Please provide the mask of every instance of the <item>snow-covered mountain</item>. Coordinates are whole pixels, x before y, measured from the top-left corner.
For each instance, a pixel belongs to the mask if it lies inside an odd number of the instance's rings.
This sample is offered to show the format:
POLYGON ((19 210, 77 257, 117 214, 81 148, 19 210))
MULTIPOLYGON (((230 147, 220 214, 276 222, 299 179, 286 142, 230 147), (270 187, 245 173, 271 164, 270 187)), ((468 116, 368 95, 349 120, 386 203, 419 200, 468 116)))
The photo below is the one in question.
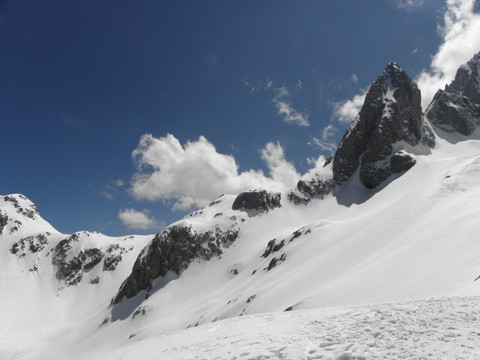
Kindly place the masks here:
POLYGON ((276 192, 258 188, 241 194, 227 194, 154 235, 111 238, 98 233, 80 232, 69 235, 61 234, 41 218, 34 204, 21 194, 0 197, 0 359, 78 358, 135 359, 159 358, 164 359, 307 359, 480 358, 480 280, 480 221, 480 53, 469 62, 460 68, 452 84, 439 91, 423 116, 421 108, 421 95, 416 85, 398 65, 391 62, 370 87, 363 107, 346 132, 334 157, 327 160, 324 167, 306 175, 295 187, 276 192))

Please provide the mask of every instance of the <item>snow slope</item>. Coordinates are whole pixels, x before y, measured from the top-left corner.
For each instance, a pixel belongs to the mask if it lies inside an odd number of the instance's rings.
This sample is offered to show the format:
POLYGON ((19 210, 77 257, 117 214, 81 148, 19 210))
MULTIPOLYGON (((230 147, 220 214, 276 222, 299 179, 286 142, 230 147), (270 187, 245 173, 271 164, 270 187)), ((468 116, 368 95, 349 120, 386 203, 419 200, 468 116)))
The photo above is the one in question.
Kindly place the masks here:
POLYGON ((117 290, 123 280, 127 276, 138 253, 152 236, 134 236, 119 238, 111 238, 99 233, 81 232, 71 235, 61 234, 42 218, 33 203, 24 196, 19 194, 0 196, 0 216, 8 219, 0 234, 0 262, 2 270, 0 276, 0 359, 18 359, 29 353, 41 359, 44 348, 48 348, 48 354, 55 353, 58 347, 61 352, 77 343, 77 339, 87 336, 98 328, 97 322, 101 322, 105 317, 105 310, 111 299, 111 294, 117 290), (125 248, 115 269, 105 270, 102 262, 91 268, 83 269, 76 274, 82 274, 82 279, 75 285, 69 286, 58 276, 58 268, 52 262, 54 251, 62 240, 73 239, 69 244, 70 248, 65 253, 67 261, 84 250, 95 248, 102 249, 104 254, 103 260, 114 254, 107 249, 125 248))
POLYGON ((188 359, 216 359, 220 360, 235 359, 287 359, 291 360, 330 359, 346 360, 361 359, 480 359, 480 298, 476 297, 448 298, 387 303, 346 307, 335 307, 279 313, 271 313, 233 318, 136 342, 107 354, 98 354, 99 359, 158 359, 181 360, 188 359))
POLYGON ((419 91, 407 75, 392 63, 386 68, 392 70, 379 77, 358 120, 347 131, 339 148, 343 153, 317 173, 311 172, 294 188, 275 193, 264 191, 227 195, 175 223, 157 235, 111 238, 95 232, 60 233, 41 217, 31 201, 19 194, 0 197, 0 359, 142 359, 151 358, 174 359, 391 359, 402 358, 435 359, 480 359, 480 260, 480 128, 468 136, 438 130, 436 140, 421 115, 419 91), (381 87, 387 79, 398 80, 394 89, 381 87), (362 167, 366 154, 372 155, 362 179, 362 167), (392 102, 412 93, 412 100, 392 102), (379 109, 385 109, 392 116, 387 119, 379 109), (404 116, 415 120, 412 128, 404 116))
MULTIPOLYGON (((86 281, 59 291, 52 268, 40 263, 38 272, 29 272, 22 261, 6 251, 2 251, 2 264, 13 270, 1 275, 1 297, 0 358, 22 359, 109 358, 143 359, 161 352, 162 358, 269 358, 344 358, 402 358, 411 358, 408 351, 419 358, 476 358, 480 324, 479 307, 480 281, 474 281, 480 274, 480 247, 478 243, 480 206, 480 140, 467 140, 453 145, 438 138, 433 154, 416 156, 417 163, 412 169, 375 191, 365 189, 355 176, 334 196, 297 206, 284 202, 282 207, 255 217, 248 217, 245 212, 230 210, 222 203, 226 215, 230 211, 246 219, 235 243, 223 251, 223 255, 206 261, 195 261, 179 276, 157 280, 147 300, 144 293, 125 302, 133 302, 132 313, 122 320, 103 320, 111 315, 110 301, 130 269, 111 277, 102 291, 86 281), (277 245, 284 239, 283 247, 267 246, 274 238, 277 245), (377 321, 383 311, 387 320, 377 321), (277 264, 268 270, 274 257, 277 264)), ((210 209, 196 215, 193 220, 206 226, 217 209, 210 209)), ((97 233, 98 241, 108 241, 97 233)), ((135 260, 132 252, 129 267, 135 260)))

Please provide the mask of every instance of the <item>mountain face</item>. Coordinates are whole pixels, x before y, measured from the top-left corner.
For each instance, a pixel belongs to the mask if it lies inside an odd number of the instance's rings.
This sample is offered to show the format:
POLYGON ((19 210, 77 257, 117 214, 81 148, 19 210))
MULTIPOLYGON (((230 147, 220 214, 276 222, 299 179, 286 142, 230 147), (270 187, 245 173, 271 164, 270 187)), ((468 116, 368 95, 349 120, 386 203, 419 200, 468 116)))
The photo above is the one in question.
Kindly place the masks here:
POLYGON ((159 277, 164 278, 170 273, 178 275, 189 266, 194 259, 207 261, 216 256, 221 256, 223 249, 227 248, 236 240, 240 228, 240 224, 243 219, 229 213, 217 212, 219 204, 225 200, 221 198, 210 206, 216 209, 213 214, 208 207, 196 213, 191 214, 188 218, 171 225, 155 236, 151 242, 142 250, 134 265, 131 273, 122 285, 113 302, 115 304, 119 303, 123 298, 132 298, 144 290, 152 290, 152 282, 159 277), (204 223, 200 227, 195 225, 199 218, 204 218, 208 217, 204 221, 211 224, 206 231, 204 223))
POLYGON ((421 96, 418 87, 396 63, 389 63, 385 70, 370 87, 366 95, 364 104, 359 113, 347 130, 333 159, 333 177, 336 183, 340 184, 350 179, 356 170, 360 168, 360 180, 369 189, 375 188, 392 175, 408 170, 415 164, 415 160, 405 150, 417 146, 424 147, 434 147, 434 137, 430 129, 423 120, 421 108, 421 96))
POLYGON ((434 97, 432 102, 427 109, 426 116, 437 128, 448 133, 457 132, 462 135, 468 136, 472 135, 474 131, 480 123, 480 53, 477 53, 469 62, 458 69, 455 78, 450 85, 447 85, 444 90, 438 90, 434 97))
POLYGON ((58 290, 77 284, 86 279, 91 284, 98 284, 102 278, 103 272, 114 271, 121 262, 125 254, 133 250, 134 244, 130 241, 135 237, 128 237, 112 240, 97 232, 93 233, 84 231, 68 235, 61 234, 42 219, 35 205, 22 194, 14 194, 1 197, 0 201, 4 206, 0 211, 1 224, 2 232, 8 234, 13 240, 8 250, 11 254, 31 265, 29 271, 39 271, 39 266, 55 269, 55 276, 58 282, 58 290), (11 211, 12 206, 6 206, 11 204, 16 211, 11 211), (24 230, 28 231, 25 235, 24 230))
POLYGON ((129 264, 145 244, 145 237, 137 237, 131 236, 120 238, 111 238, 96 232, 83 231, 68 235, 62 234, 55 229, 41 217, 36 206, 26 197, 20 194, 14 194, 0 197, 0 227, 1 251, 10 255, 6 258, 11 261, 16 259, 22 263, 29 272, 41 275, 49 274, 53 275, 55 291, 59 292, 71 286, 81 284, 97 285, 105 278, 111 278, 105 274, 115 272, 118 267, 123 268, 123 272, 129 271, 129 264))
MULTIPOLYGON (((60 233, 41 217, 35 205, 23 195, 15 194, 0 197, 0 336, 0 358, 59 359, 78 354, 78 358, 111 358, 126 348, 167 333, 208 323, 212 332, 227 323, 218 321, 244 315, 378 302, 480 294, 477 279, 480 275, 478 248, 480 182, 480 142, 472 136, 453 145, 434 132, 438 130, 456 132, 464 136, 474 133, 478 126, 480 54, 460 68, 453 83, 439 91, 423 117, 420 105, 421 95, 416 85, 397 64, 391 62, 369 88, 360 112, 346 131, 335 155, 299 181, 294 187, 275 192, 258 189, 239 194, 225 194, 207 206, 168 226, 156 235, 113 238, 94 232, 60 233)), ((360 353, 351 355, 342 358, 362 358, 360 353)), ((168 354, 177 348, 168 344, 168 354)))

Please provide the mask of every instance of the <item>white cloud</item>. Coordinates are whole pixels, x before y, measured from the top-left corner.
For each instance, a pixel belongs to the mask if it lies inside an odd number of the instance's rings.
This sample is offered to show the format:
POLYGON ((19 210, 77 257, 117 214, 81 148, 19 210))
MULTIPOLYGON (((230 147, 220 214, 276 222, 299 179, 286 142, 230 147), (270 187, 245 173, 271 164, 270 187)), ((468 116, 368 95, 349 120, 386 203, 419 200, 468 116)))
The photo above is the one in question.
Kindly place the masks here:
POLYGON ((352 82, 357 83, 358 83, 358 77, 354 72, 351 77, 352 82))
POLYGON ((300 177, 295 168, 293 164, 289 162, 285 159, 284 151, 280 144, 268 143, 265 148, 261 150, 261 157, 265 162, 269 170, 271 178, 276 182, 283 184, 293 184, 298 181, 300 177))
POLYGON ((322 134, 322 140, 326 140, 330 137, 334 135, 337 130, 332 124, 330 124, 324 128, 322 134))
POLYGON ((133 229, 137 229, 146 230, 158 228, 157 221, 150 216, 150 212, 148 210, 144 210, 140 212, 130 208, 128 208, 123 210, 119 210, 118 214, 118 218, 122 221, 123 224, 129 228, 133 229))
POLYGON ((113 200, 118 194, 118 188, 120 188, 124 186, 124 182, 121 178, 116 180, 112 181, 106 185, 105 185, 103 189, 98 192, 99 194, 103 196, 109 200, 113 200))
POLYGON ((308 143, 309 145, 318 147, 319 148, 323 151, 324 151, 328 152, 332 154, 336 151, 337 147, 336 143, 317 138, 318 137, 313 137, 311 142, 308 143))
POLYGON ((284 122, 301 126, 306 127, 310 125, 308 118, 308 114, 299 112, 292 107, 290 97, 290 93, 285 87, 275 88, 276 94, 272 100, 272 101, 277 109, 278 115, 283 117, 284 122))
POLYGON ((98 193, 104 197, 109 200, 113 200, 115 197, 113 193, 112 194, 111 189, 108 185, 103 189, 98 192, 98 193))
POLYGON ((438 51, 432 58, 430 70, 426 70, 419 74, 416 81, 422 93, 422 105, 425 110, 438 89, 442 89, 454 79, 457 69, 462 65, 472 58, 474 54, 480 50, 480 14, 474 12, 475 0, 447 0, 447 10, 444 16, 444 24, 439 27, 439 32, 443 38, 443 42, 438 51))
POLYGON ((297 83, 295 87, 296 92, 297 91, 301 91, 303 88, 303 82, 299 79, 297 79, 297 83))
MULTIPOLYGON (((262 81, 258 81, 253 83, 246 79, 242 79, 243 84, 250 89, 251 92, 258 92, 262 90, 273 90, 274 94, 272 101, 277 110, 277 114, 283 118, 284 122, 300 126, 306 127, 310 125, 307 113, 298 111, 294 108, 291 101, 292 97, 291 92, 284 86, 279 87, 275 85, 273 81, 269 79, 262 81)), ((302 90, 304 84, 298 79, 294 89, 298 92, 302 90)))
POLYGON ((338 102, 334 103, 333 118, 343 123, 350 123, 355 117, 359 112, 362 106, 365 99, 366 93, 368 91, 363 91, 362 93, 354 96, 353 99, 342 102, 338 102))
POLYGON ((417 8, 423 5, 425 1, 423 0, 397 0, 397 7, 407 10, 412 10, 415 8, 417 8))
POLYGON ((170 133, 166 137, 156 138, 149 134, 142 136, 137 149, 133 151, 132 156, 137 166, 137 172, 133 177, 131 185, 131 194, 137 199, 173 201, 173 209, 188 209, 194 206, 200 207, 206 205, 223 193, 236 194, 251 189, 263 188, 268 189, 278 189, 282 187, 293 185, 299 178, 292 164, 285 160, 283 150, 279 144, 270 143, 261 151, 261 155, 270 171, 270 178, 261 171, 251 170, 239 173, 237 164, 233 156, 218 153, 213 145, 203 135, 196 141, 190 141, 183 145, 170 133))

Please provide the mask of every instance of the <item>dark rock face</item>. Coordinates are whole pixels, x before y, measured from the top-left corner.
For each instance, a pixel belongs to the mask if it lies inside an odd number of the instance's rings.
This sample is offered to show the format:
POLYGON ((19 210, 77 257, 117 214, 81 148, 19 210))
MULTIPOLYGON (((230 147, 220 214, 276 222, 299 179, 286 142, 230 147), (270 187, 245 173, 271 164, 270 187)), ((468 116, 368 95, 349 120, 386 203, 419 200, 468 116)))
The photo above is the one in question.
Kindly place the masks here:
POLYGON ((278 265, 284 262, 287 258, 286 248, 288 248, 288 245, 298 238, 311 232, 310 228, 302 228, 297 230, 287 237, 280 239, 275 238, 269 241, 266 248, 261 257, 266 259, 270 257, 270 260, 267 267, 263 270, 269 271, 278 265))
POLYGON ((266 258, 273 253, 278 251, 285 246, 285 239, 283 239, 279 242, 277 244, 277 239, 274 239, 269 241, 265 250, 261 257, 266 258))
POLYGON ((48 233, 42 233, 35 236, 30 236, 23 238, 12 245, 10 249, 11 253, 20 257, 25 257, 28 252, 32 253, 36 253, 43 250, 48 242, 48 236, 51 234, 47 232, 48 233))
POLYGON ((122 253, 127 252, 126 249, 117 244, 113 244, 115 245, 112 245, 107 249, 106 254, 104 259, 103 268, 104 271, 114 271, 118 265, 122 260, 122 253))
POLYGON ((455 78, 450 85, 447 85, 444 90, 438 90, 433 99, 426 112, 426 117, 431 121, 433 125, 446 132, 457 132, 466 136, 472 135, 475 129, 480 123, 480 53, 477 53, 467 64, 460 67, 457 71, 455 78))
POLYGON ((238 195, 233 204, 232 207, 233 210, 239 210, 243 209, 248 210, 255 210, 263 212, 271 210, 275 208, 281 207, 281 193, 270 193, 265 190, 261 190, 259 191, 254 191, 244 192, 238 195))
POLYGON ((221 256, 223 248, 228 246, 235 241, 238 235, 238 227, 233 226, 230 230, 224 232, 217 227, 214 230, 203 233, 197 232, 190 227, 179 225, 174 225, 167 228, 160 233, 156 235, 149 245, 143 249, 136 260, 131 273, 121 286, 117 295, 113 300, 113 304, 119 303, 124 297, 130 298, 136 295, 143 290, 150 290, 152 286, 152 281, 160 277, 165 277, 169 272, 173 272, 178 275, 195 259, 201 259, 208 260, 214 256, 221 256))
POLYGON ((0 211, 0 236, 3 232, 3 230, 8 223, 9 218, 8 217, 7 215, 0 211))
POLYGON ((84 273, 90 270, 103 260, 104 254, 100 249, 94 248, 83 250, 69 260, 67 258, 71 249, 72 249, 71 243, 79 241, 79 237, 78 234, 73 234, 72 236, 59 242, 53 251, 52 263, 57 266, 57 279, 64 281, 65 285, 68 286, 75 285, 81 281, 84 273))
MULTIPOLYGON (((413 159, 403 161, 404 166, 397 166, 399 159, 396 154, 400 149, 395 148, 400 144, 405 143, 411 146, 422 145, 429 147, 434 147, 434 137, 429 127, 423 122, 421 107, 421 95, 417 86, 397 64, 391 62, 385 70, 370 87, 361 110, 344 135, 333 161, 333 177, 335 182, 339 184, 349 179, 358 168, 360 168, 360 179, 367 188, 374 188, 400 169, 407 170, 408 166, 415 164, 413 159)), ((409 155, 403 154, 399 156, 403 159, 409 155)))
POLYGON ((302 179, 298 181, 296 188, 297 191, 292 192, 288 194, 288 200, 292 202, 296 205, 309 203, 313 199, 317 198, 321 198, 330 193, 334 188, 336 184, 333 179, 326 179, 319 177, 314 177, 308 180, 302 179))

